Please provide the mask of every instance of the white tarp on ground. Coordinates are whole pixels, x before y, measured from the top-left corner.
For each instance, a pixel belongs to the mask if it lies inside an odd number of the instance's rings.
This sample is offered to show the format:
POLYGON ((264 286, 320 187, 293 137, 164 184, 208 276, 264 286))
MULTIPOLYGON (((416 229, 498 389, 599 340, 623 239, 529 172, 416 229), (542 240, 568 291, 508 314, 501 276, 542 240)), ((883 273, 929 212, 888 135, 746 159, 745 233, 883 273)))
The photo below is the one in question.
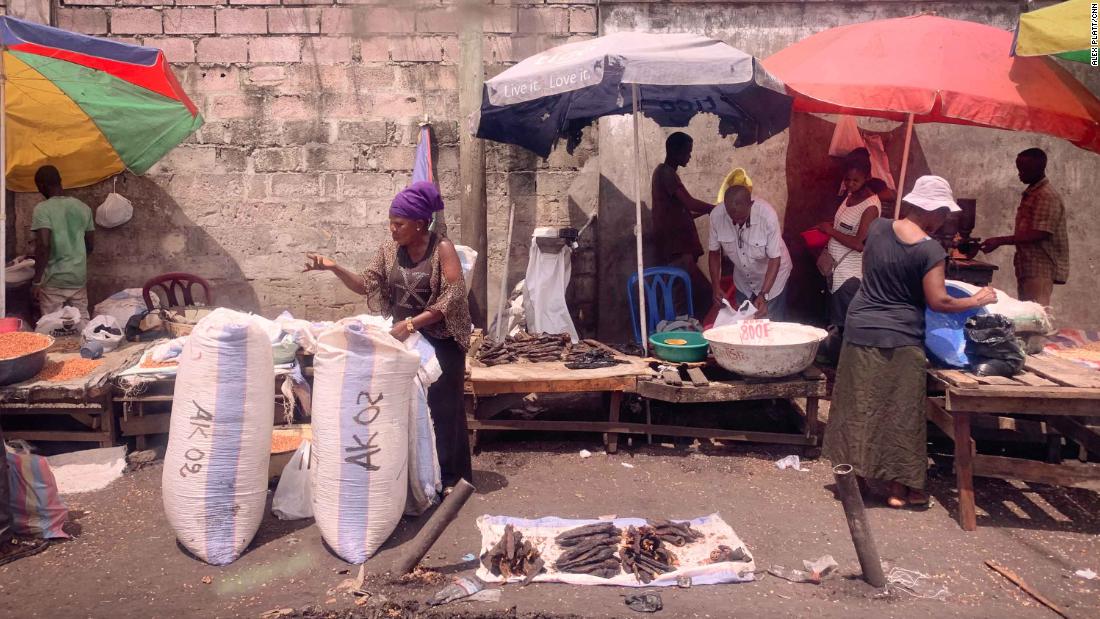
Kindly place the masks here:
MULTIPOLYGON (((610 579, 583 574, 556 572, 552 566, 562 551, 555 543, 555 537, 564 532, 585 525, 608 521, 589 519, 565 519, 554 517, 528 519, 485 515, 476 519, 481 536, 480 557, 490 550, 503 535, 505 527, 510 524, 537 548, 546 565, 546 571, 533 578, 534 582, 558 582, 581 585, 607 585, 637 587, 673 586, 681 576, 690 577, 693 585, 716 584, 747 582, 754 580, 755 563, 750 552, 733 530, 717 513, 687 521, 691 527, 704 535, 704 539, 680 547, 668 546, 680 562, 677 570, 662 575, 649 583, 642 583, 633 576, 624 573, 610 579), (709 563, 710 552, 722 544, 733 549, 742 548, 748 557, 747 561, 709 563)), ((647 520, 639 518, 617 518, 609 521, 622 529, 647 525, 647 520)), ((486 582, 502 582, 504 578, 494 575, 480 564, 476 576, 486 582)), ((522 577, 517 577, 512 582, 522 581, 522 577)))
POLYGON ((59 454, 46 458, 53 472, 57 485, 59 494, 70 494, 94 491, 102 489, 121 476, 126 467, 126 446, 84 450, 59 454))

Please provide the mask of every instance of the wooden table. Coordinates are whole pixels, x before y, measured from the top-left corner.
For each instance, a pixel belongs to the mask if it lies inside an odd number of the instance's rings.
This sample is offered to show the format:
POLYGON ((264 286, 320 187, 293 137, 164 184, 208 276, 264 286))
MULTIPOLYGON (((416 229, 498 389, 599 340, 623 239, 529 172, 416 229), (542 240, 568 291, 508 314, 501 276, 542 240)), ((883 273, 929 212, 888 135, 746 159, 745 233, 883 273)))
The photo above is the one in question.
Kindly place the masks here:
POLYGON ((608 453, 616 453, 619 433, 632 433, 645 424, 620 423, 620 411, 623 393, 634 392, 639 377, 653 374, 647 363, 641 360, 623 357, 629 362, 608 368, 585 370, 570 370, 561 362, 503 364, 491 367, 470 367, 465 387, 465 406, 472 447, 476 447, 479 430, 526 430, 602 432, 608 453), (609 421, 500 420, 492 417, 518 401, 523 396, 534 393, 562 394, 560 393, 609 393, 609 421), (512 396, 495 398, 489 402, 478 402, 494 396, 512 396))
POLYGON ((690 378, 681 385, 673 385, 659 379, 638 380, 637 393, 642 397, 677 404, 730 402, 754 400, 806 398, 806 409, 798 411, 805 416, 802 434, 752 431, 740 431, 664 425, 652 426, 647 432, 667 435, 742 441, 786 444, 816 447, 821 443, 821 426, 818 413, 820 399, 828 396, 828 387, 825 374, 814 366, 799 375, 775 379, 759 379, 740 377, 716 367, 707 367, 704 372, 706 380, 697 385, 690 378))
MULTIPOLYGON (((101 364, 87 376, 67 381, 32 380, 0 388, 0 415, 4 420, 4 438, 34 441, 93 442, 104 448, 115 445, 117 432, 111 395, 113 377, 116 372, 130 366, 138 360, 147 345, 126 343, 116 351, 104 355, 101 364), (70 427, 56 427, 66 422, 70 427)), ((47 359, 54 361, 79 357, 79 353, 49 353, 47 359)))
POLYGON ((972 418, 978 415, 1023 415, 1040 418, 1065 436, 1079 443, 1089 451, 1100 452, 1100 435, 1081 421, 1087 417, 1100 418, 1100 373, 1048 354, 1028 356, 1025 373, 1012 378, 984 377, 956 370, 930 370, 930 382, 944 391, 943 397, 929 397, 928 418, 954 441, 955 467, 959 497, 958 520, 964 530, 975 530, 977 525, 973 480, 974 475, 1057 485, 1072 486, 1100 479, 1100 472, 1095 467, 1066 464, 1053 464, 1031 460, 977 454, 971 430, 972 418))

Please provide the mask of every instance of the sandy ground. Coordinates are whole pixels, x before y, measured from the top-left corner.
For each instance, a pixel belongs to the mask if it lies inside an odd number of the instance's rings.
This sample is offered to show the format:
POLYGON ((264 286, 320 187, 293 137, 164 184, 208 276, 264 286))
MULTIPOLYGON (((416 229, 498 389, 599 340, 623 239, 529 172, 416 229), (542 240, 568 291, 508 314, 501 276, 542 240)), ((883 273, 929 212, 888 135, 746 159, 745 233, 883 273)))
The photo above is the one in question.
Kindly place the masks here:
POLYGON ((1100 495, 1087 491, 978 480, 980 530, 965 534, 955 523, 952 478, 941 471, 933 474, 934 507, 924 512, 872 508, 869 516, 885 563, 930 574, 932 583, 949 591, 946 601, 914 598, 900 591, 884 596, 858 579, 858 565, 828 467, 822 460, 811 463, 809 473, 775 469, 773 461, 791 449, 704 446, 699 448, 653 446, 608 456, 592 440, 563 443, 491 443, 475 458, 477 493, 423 562, 431 572, 412 584, 389 585, 380 574, 394 557, 393 547, 410 536, 417 522, 405 520, 386 549, 368 563, 367 603, 361 606, 339 585, 359 572, 327 551, 312 520, 283 523, 267 515, 247 553, 231 566, 212 568, 180 550, 161 508, 159 463, 126 475, 102 491, 64 497, 84 532, 39 554, 0 568, 0 617, 256 617, 275 609, 295 609, 294 616, 615 617, 637 615, 623 604, 624 589, 543 584, 505 588, 500 603, 456 603, 430 610, 422 603, 450 577, 472 573, 474 566, 461 557, 480 548, 474 520, 479 515, 590 517, 605 515, 684 518, 719 512, 749 546, 761 570, 774 565, 800 567, 803 560, 831 553, 841 565, 840 574, 820 585, 794 584, 769 576, 755 583, 661 590, 665 609, 657 615, 681 617, 777 616, 816 617, 1056 617, 983 564, 989 558, 1013 570, 1075 617, 1100 617, 1100 580, 1088 581, 1071 575, 1078 568, 1100 569, 1100 495), (586 460, 576 454, 584 447, 597 453, 586 460))

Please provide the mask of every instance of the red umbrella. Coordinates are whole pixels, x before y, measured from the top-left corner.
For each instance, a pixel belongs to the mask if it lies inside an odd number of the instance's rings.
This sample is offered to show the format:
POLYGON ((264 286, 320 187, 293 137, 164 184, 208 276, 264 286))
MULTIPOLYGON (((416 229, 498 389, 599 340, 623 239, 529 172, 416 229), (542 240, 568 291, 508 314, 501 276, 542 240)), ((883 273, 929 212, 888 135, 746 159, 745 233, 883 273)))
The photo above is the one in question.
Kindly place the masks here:
POLYGON ((898 193, 900 203, 913 123, 938 122, 1034 132, 1063 138, 1082 148, 1100 153, 1100 101, 1066 71, 1046 57, 1011 57, 1005 50, 1012 46, 1013 33, 982 24, 923 15, 842 26, 817 33, 763 60, 766 69, 784 83, 795 98, 794 109, 799 111, 883 117, 909 122, 898 193))

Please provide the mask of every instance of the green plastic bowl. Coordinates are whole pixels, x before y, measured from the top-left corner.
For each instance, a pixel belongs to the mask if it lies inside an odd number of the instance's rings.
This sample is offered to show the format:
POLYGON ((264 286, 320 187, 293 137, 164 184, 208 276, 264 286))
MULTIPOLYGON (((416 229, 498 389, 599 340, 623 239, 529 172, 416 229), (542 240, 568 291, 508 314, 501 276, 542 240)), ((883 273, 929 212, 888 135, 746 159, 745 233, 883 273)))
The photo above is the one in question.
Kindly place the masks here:
POLYGON ((654 355, 661 359, 674 362, 696 362, 705 360, 708 352, 708 343, 703 337, 701 333, 684 331, 675 331, 653 334, 649 339, 654 355), (665 343, 671 339, 686 340, 686 344, 679 345, 665 343))

